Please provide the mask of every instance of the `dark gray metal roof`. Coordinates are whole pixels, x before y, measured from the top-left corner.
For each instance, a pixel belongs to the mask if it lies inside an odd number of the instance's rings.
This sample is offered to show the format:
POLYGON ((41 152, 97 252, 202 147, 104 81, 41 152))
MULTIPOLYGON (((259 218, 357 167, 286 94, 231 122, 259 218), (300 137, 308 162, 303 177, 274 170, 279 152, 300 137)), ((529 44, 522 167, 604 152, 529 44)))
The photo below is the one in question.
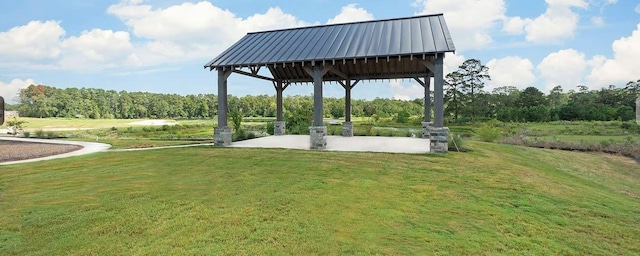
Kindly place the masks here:
POLYGON ((357 73, 365 76, 364 72, 370 70, 369 75, 387 74, 396 69, 402 69, 395 74, 423 72, 424 65, 417 63, 416 59, 426 60, 438 53, 455 52, 455 47, 442 14, 402 18, 296 28, 249 33, 206 65, 205 68, 234 68, 268 66, 276 79, 303 80, 309 78, 301 68, 289 70, 297 65, 311 64, 328 62, 344 66, 337 70, 359 69, 357 73), (385 58, 386 65, 377 65, 379 59, 385 58), (411 60, 404 64, 402 60, 411 60))

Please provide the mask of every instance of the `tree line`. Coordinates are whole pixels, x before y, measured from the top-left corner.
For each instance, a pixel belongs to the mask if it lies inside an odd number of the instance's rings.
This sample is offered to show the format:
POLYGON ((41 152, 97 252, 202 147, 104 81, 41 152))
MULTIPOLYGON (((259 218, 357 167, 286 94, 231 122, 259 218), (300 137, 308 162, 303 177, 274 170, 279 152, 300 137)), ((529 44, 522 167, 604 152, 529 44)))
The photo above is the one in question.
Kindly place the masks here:
MULTIPOLYGON (((91 88, 68 88, 62 89, 44 85, 31 85, 19 92, 19 103, 12 107, 20 112, 20 116, 41 118, 56 117, 63 117, 67 118, 78 117, 98 119, 103 118, 133 119, 146 118, 214 118, 217 114, 217 97, 213 94, 186 95, 153 93, 149 92, 133 92, 108 90, 91 88)), ((352 116, 374 116, 387 117, 406 112, 409 115, 419 115, 423 110, 423 104, 421 99, 407 101, 377 98, 372 101, 352 99, 352 116)), ((229 111, 239 111, 243 116, 252 117, 276 117, 276 97, 272 95, 249 95, 241 97, 228 95, 229 111)), ((297 109, 313 111, 313 96, 286 96, 283 101, 284 112, 301 112, 297 109)), ((324 98, 324 117, 344 118, 344 98, 324 98)))
POLYGON ((640 80, 632 81, 621 87, 613 85, 597 90, 590 90, 587 86, 579 85, 574 89, 565 90, 560 84, 556 86, 547 94, 534 87, 528 87, 522 90, 512 86, 505 86, 497 87, 490 92, 484 91, 484 81, 489 80, 488 68, 475 59, 465 61, 457 70, 447 75, 445 79, 445 106, 448 122, 453 123, 462 123, 479 119, 495 119, 507 122, 541 122, 563 120, 607 121, 617 120, 626 121, 635 119, 635 100, 640 94, 640 80))
MULTIPOLYGON (((635 100, 640 94, 640 80, 632 81, 621 87, 611 86, 597 90, 590 90, 587 86, 580 85, 567 91, 559 84, 546 94, 533 86, 522 90, 512 86, 497 87, 490 92, 484 90, 484 82, 490 79, 488 68, 473 58, 466 61, 455 71, 445 77, 445 118, 447 123, 461 123, 495 119, 507 122, 539 122, 559 120, 616 120, 627 121, 635 118, 635 100)), ((217 114, 217 96, 212 94, 185 95, 119 91, 90 88, 57 88, 44 85, 30 85, 19 92, 19 103, 9 107, 20 111, 20 116, 45 118, 50 117, 116 118, 121 119, 157 118, 181 119, 214 118, 217 114)), ((377 98, 372 100, 352 99, 352 115, 358 117, 392 117, 400 122, 406 122, 411 115, 416 122, 422 119, 424 103, 422 97, 409 101, 377 98)), ((274 117, 276 113, 276 96, 265 95, 236 97, 231 94, 228 98, 230 111, 236 111, 247 117, 274 117)), ((297 115, 312 115, 313 103, 313 96, 287 96, 283 101, 284 109, 288 118, 293 118, 297 115)), ((344 98, 324 98, 324 117, 339 118, 344 117, 344 98)))

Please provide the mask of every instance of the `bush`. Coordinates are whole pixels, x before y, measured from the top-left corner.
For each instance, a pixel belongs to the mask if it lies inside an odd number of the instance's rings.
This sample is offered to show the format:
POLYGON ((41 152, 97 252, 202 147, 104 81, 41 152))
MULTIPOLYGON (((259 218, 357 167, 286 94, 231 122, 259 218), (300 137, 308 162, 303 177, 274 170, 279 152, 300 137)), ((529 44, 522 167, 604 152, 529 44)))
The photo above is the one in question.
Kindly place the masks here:
POLYGON ((29 138, 31 134, 30 133, 29 131, 25 131, 24 130, 23 135, 25 138, 29 138))
POLYGON ((233 135, 232 141, 239 141, 246 140, 248 136, 246 132, 242 129, 238 129, 240 130, 236 130, 236 131, 233 135))
POLYGON ((462 136, 458 134, 452 133, 449 134, 448 143, 448 150, 451 151, 463 151, 465 146, 466 142, 462 136))
POLYGON ((36 132, 35 130, 35 134, 37 138, 45 138, 45 131, 41 130, 37 130, 36 132))
POLYGON ((489 142, 494 142, 500 135, 500 131, 498 128, 491 126, 485 124, 476 131, 476 134, 479 136, 482 141, 489 142))
POLYGON ((271 121, 267 123, 266 130, 268 134, 273 135, 275 134, 274 122, 272 121, 271 121))
POLYGON ((46 133, 46 137, 50 139, 53 138, 57 138, 58 136, 55 132, 51 131, 49 131, 46 133))

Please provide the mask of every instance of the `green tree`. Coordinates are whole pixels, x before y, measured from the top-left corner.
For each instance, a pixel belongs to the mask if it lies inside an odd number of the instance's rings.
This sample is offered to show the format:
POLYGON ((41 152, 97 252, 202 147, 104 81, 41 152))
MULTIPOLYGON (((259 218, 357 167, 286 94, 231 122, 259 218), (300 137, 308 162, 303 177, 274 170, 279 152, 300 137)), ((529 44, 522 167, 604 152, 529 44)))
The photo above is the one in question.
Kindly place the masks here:
POLYGON ((484 81, 487 80, 491 80, 491 79, 488 73, 489 68, 483 65, 479 60, 475 59, 469 59, 465 61, 460 65, 458 71, 462 77, 462 85, 461 90, 466 96, 468 102, 467 109, 470 112, 471 120, 474 121, 481 107, 478 100, 478 94, 481 93, 484 86, 484 81))
POLYGON ((519 95, 518 98, 517 103, 519 107, 530 107, 543 105, 547 105, 547 100, 543 92, 538 89, 534 87, 528 87, 522 91, 519 95))
POLYGON ((447 112, 453 114, 453 121, 457 122, 460 113, 464 106, 462 101, 463 95, 461 91, 462 86, 464 81, 461 72, 456 71, 446 75, 445 80, 445 98, 446 108, 447 112))

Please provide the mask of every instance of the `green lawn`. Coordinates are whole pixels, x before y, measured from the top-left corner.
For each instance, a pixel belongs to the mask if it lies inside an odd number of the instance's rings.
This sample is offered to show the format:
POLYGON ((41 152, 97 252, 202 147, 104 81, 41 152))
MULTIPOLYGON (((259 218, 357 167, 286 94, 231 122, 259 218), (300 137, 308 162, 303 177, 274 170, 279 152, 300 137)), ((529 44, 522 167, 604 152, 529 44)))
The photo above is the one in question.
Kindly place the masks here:
POLYGON ((532 254, 589 254, 640 255, 640 165, 630 159, 615 156, 557 151, 475 142, 469 142, 472 152, 441 155, 415 155, 201 147, 130 152, 110 152, 22 165, 0 167, 0 255, 55 255, 122 254, 126 255, 237 254, 254 255, 277 254, 504 254, 509 255, 532 254))
POLYGON ((67 118, 34 118, 22 117, 18 119, 26 122, 23 126, 25 130, 34 130, 41 129, 45 130, 50 129, 71 128, 76 129, 93 129, 117 127, 137 126, 129 124, 133 122, 148 120, 146 119, 89 119, 67 118))

